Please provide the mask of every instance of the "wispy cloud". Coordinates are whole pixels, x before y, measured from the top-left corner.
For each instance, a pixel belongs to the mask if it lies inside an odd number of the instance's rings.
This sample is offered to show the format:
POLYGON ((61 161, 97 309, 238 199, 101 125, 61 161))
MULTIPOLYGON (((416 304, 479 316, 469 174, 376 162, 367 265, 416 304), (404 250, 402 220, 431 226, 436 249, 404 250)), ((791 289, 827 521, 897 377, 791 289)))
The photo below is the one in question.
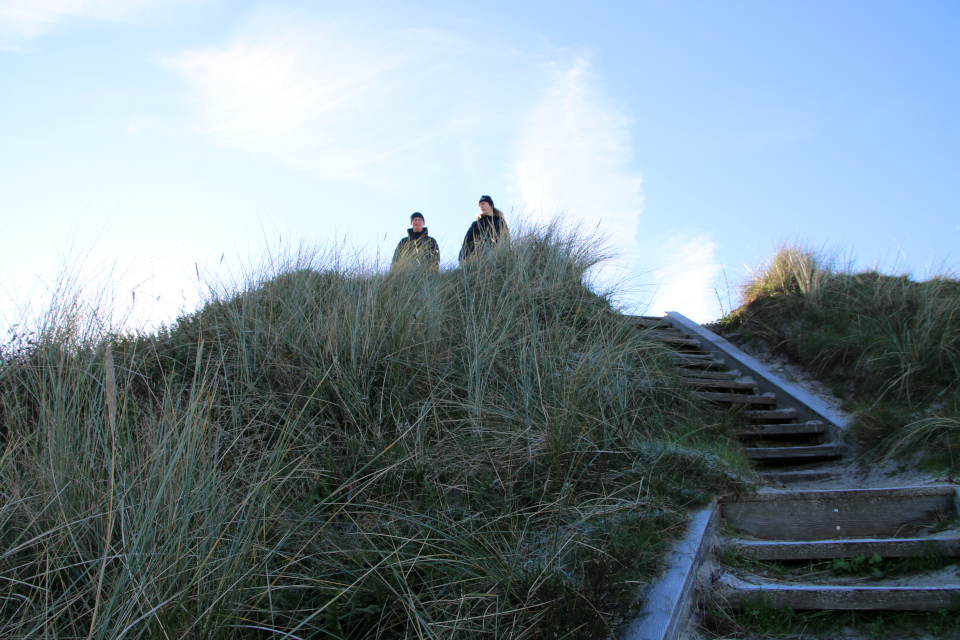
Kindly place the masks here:
POLYGON ((629 118, 594 74, 588 55, 541 43, 517 48, 512 42, 539 43, 538 38, 488 32, 478 39, 475 31, 407 27, 394 16, 369 10, 310 14, 265 8, 223 44, 168 56, 160 62, 186 80, 190 88, 190 107, 198 130, 213 144, 272 161, 321 179, 390 186, 401 184, 422 190, 449 183, 503 185, 492 193, 501 207, 519 206, 536 217, 552 217, 558 210, 597 226, 621 253, 630 253, 643 205, 640 173, 630 166, 632 146, 629 118))
POLYGON ((161 11, 172 7, 200 3, 208 0, 0 0, 0 49, 15 50, 21 47, 23 43, 49 32, 58 26, 71 21, 82 20, 128 23, 138 23, 146 21, 161 11))
POLYGON ((704 322, 716 319, 721 312, 716 290, 722 267, 716 257, 717 246, 709 234, 675 234, 665 237, 652 239, 643 243, 646 263, 653 265, 666 265, 657 267, 646 277, 653 282, 654 291, 648 307, 650 313, 657 314, 668 311, 678 311, 698 322, 704 322))
POLYGON ((445 171, 458 162, 464 146, 483 137, 498 138, 518 122, 517 112, 536 85, 534 55, 526 55, 445 30, 401 28, 378 16, 311 16, 279 10, 263 10, 226 44, 169 56, 160 62, 182 75, 192 89, 191 103, 199 130, 217 145, 266 158, 319 178, 390 184, 445 171))
POLYGON ((632 165, 631 119, 594 73, 589 53, 552 46, 532 35, 497 33, 457 26, 459 30, 404 26, 423 23, 381 11, 301 12, 273 8, 261 10, 224 43, 167 56, 159 62, 183 78, 190 88, 189 108, 199 133, 215 145, 274 162, 319 179, 429 190, 439 184, 496 185, 489 189, 501 208, 517 206, 535 218, 550 218, 558 211, 596 227, 622 255, 633 254, 638 221, 643 209, 642 178, 632 165))
POLYGON ((562 210, 593 225, 599 224, 601 231, 612 238, 622 251, 632 247, 643 207, 642 180, 640 173, 630 167, 631 147, 630 120, 608 95, 598 88, 588 60, 578 55, 568 66, 551 65, 552 83, 527 118, 512 176, 513 189, 524 203, 549 217, 556 210, 562 210))

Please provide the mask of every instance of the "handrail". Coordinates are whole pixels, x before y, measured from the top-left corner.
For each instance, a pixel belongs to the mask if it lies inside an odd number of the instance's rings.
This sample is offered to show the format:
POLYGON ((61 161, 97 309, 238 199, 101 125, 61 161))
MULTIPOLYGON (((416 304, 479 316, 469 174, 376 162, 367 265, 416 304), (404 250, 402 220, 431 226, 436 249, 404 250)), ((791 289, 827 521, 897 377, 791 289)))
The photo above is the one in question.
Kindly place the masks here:
POLYGON ((695 592, 697 573, 711 551, 719 514, 718 502, 715 498, 709 506, 694 515, 687 536, 679 542, 670 556, 664 576, 650 587, 644 595, 644 603, 639 614, 619 629, 615 635, 617 640, 678 640, 690 623, 695 592))
POLYGON ((796 409, 800 421, 817 420, 823 422, 832 439, 839 441, 850 421, 849 415, 842 411, 833 407, 804 389, 777 376, 765 365, 741 350, 723 338, 677 312, 668 312, 665 317, 674 327, 696 336, 703 350, 725 360, 730 368, 736 368, 754 377, 761 393, 772 392, 777 395, 778 406, 796 409))

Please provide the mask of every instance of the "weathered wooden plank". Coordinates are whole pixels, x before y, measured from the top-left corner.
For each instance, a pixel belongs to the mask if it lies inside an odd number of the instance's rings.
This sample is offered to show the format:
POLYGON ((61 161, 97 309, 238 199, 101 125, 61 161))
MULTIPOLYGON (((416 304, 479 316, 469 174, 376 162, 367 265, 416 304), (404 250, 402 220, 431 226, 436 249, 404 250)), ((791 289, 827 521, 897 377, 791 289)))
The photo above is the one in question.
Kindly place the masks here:
POLYGON ((756 382, 748 380, 744 381, 685 377, 681 377, 680 381, 685 384, 700 388, 704 387, 718 389, 745 390, 754 390, 757 386, 756 382))
POLYGON ((797 416, 797 410, 792 408, 790 409, 762 410, 754 410, 744 411, 742 415, 753 423, 767 423, 771 421, 786 420, 794 420, 797 416))
POLYGON ((762 595, 765 606, 773 608, 792 608, 796 610, 902 610, 921 611, 956 610, 960 594, 960 580, 957 584, 918 586, 851 586, 784 584, 771 583, 755 584, 725 576, 711 595, 713 605, 738 608, 758 601, 762 595))
POLYGON ((840 474, 838 471, 812 470, 803 470, 801 471, 763 471, 759 473, 760 477, 769 482, 777 483, 787 485, 797 482, 810 482, 838 478, 840 474))
POLYGON ((685 353, 675 353, 672 358, 676 361, 704 361, 702 360, 710 361, 714 360, 714 355, 703 353, 704 354, 685 353))
POLYGON ((822 422, 818 421, 809 421, 804 423, 764 424, 744 425, 737 428, 738 435, 745 437, 764 437, 771 438, 797 436, 805 436, 821 434, 825 432, 825 428, 822 422))
POLYGON ((689 623, 697 572, 711 550, 716 526, 719 519, 719 511, 715 500, 711 505, 696 514, 692 519, 689 533, 676 547, 670 557, 664 576, 643 595, 644 604, 638 616, 621 627, 614 636, 619 640, 678 640, 689 623))
POLYGON ((700 345, 699 341, 695 339, 687 339, 675 336, 662 336, 664 337, 651 336, 648 334, 647 336, 656 341, 675 346, 698 348, 700 345))
POLYGON ((721 360, 691 360, 687 361, 681 360, 675 360, 678 362, 684 367, 704 369, 716 369, 723 370, 727 365, 721 360))
POLYGON ((660 328, 652 329, 645 334, 646 336, 659 337, 673 337, 694 338, 693 335, 672 327, 668 328, 660 328))
POLYGON ((794 541, 767 541, 763 540, 725 539, 721 547, 747 557, 759 560, 794 560, 852 558, 862 555, 871 556, 876 553, 885 558, 917 557, 932 554, 954 557, 960 556, 960 535, 953 531, 950 535, 941 535, 919 538, 867 538, 840 540, 794 541))
POLYGON ((771 395, 739 394, 734 393, 712 392, 707 392, 699 391, 695 393, 699 398, 713 402, 722 403, 775 406, 777 402, 776 396, 771 395))
POLYGON ((758 539, 795 541, 855 538, 914 537, 916 533, 947 517, 956 516, 953 487, 913 487, 907 488, 830 491, 808 491, 752 494, 734 499, 721 498, 721 514, 733 529, 758 539))
POLYGON ((632 316, 624 316, 635 324, 646 327, 655 327, 672 328, 672 325, 669 321, 662 317, 632 316))
POLYGON ((679 367, 676 369, 681 377, 709 379, 716 379, 733 380, 742 377, 738 370, 730 371, 707 371, 691 369, 686 369, 679 367))
POLYGON ((781 447, 745 447, 745 452, 751 459, 760 462, 808 462, 816 460, 823 460, 834 459, 842 457, 842 448, 837 445, 828 443, 817 445, 781 447))

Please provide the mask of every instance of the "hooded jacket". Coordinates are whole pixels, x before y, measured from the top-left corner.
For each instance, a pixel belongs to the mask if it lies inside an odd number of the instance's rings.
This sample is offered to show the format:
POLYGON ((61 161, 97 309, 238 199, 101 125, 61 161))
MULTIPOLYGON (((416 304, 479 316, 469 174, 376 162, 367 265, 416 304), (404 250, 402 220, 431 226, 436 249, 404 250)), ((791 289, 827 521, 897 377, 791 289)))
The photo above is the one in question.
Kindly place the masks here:
POLYGON ((465 236, 459 255, 460 263, 474 255, 484 243, 495 243, 507 235, 509 230, 505 221, 502 217, 490 215, 483 215, 472 223, 465 236))
POLYGON ((439 270, 440 256, 439 247, 435 239, 429 236, 427 226, 419 232, 415 232, 412 228, 408 229, 408 236, 400 241, 395 251, 392 261, 392 265, 409 260, 415 261, 418 265, 431 267, 439 270))

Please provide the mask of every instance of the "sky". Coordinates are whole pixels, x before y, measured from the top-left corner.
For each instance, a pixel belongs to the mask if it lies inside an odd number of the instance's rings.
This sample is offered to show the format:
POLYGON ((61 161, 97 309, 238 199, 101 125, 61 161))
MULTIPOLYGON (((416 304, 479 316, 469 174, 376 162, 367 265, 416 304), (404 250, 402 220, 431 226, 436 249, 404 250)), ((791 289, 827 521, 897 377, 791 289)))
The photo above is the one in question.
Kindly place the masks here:
POLYGON ((413 211, 421 211, 445 261, 452 266, 481 194, 489 194, 513 226, 559 218, 618 254, 602 278, 617 278, 623 309, 655 316, 672 309, 704 323, 737 306, 737 286, 785 241, 838 252, 865 266, 922 277, 957 267, 960 257, 960 6, 956 1, 601 2, 321 2, 221 0, 0 0, 0 317, 8 328, 24 310, 39 305, 67 273, 93 286, 109 281, 121 306, 136 301, 135 321, 155 325, 196 307, 205 277, 300 241, 344 244, 368 261, 389 258, 413 211))

